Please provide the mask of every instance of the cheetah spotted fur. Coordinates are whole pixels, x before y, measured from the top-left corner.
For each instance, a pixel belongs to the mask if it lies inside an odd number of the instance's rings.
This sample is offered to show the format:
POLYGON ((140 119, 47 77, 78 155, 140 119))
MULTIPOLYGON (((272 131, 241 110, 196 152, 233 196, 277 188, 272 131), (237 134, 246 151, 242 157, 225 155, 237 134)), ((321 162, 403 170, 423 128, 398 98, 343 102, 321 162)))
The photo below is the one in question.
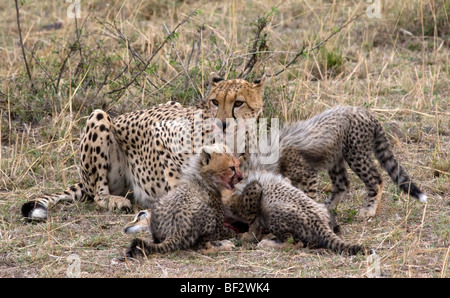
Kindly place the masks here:
POLYGON ((182 171, 181 179, 176 188, 161 198, 152 209, 150 224, 154 243, 148 243, 138 238, 134 239, 126 253, 127 257, 134 257, 156 253, 164 253, 180 249, 199 248, 210 250, 222 246, 217 241, 234 237, 234 231, 224 227, 224 216, 225 212, 221 197, 221 191, 225 189, 232 190, 235 184, 242 180, 242 175, 240 171, 240 161, 230 153, 226 153, 226 146, 216 144, 212 146, 203 148, 200 154, 192 156, 188 164, 182 171))
POLYGON ((23 205, 21 210, 24 217, 31 220, 46 220, 48 208, 62 201, 73 201, 91 198, 100 206, 109 209, 131 209, 131 202, 126 195, 131 193, 135 202, 142 207, 148 208, 162 196, 174 188, 179 180, 181 168, 192 154, 197 152, 202 146, 212 143, 212 126, 200 124, 209 119, 214 119, 226 124, 226 118, 257 118, 262 112, 262 98, 264 86, 264 77, 252 83, 239 79, 225 80, 212 74, 210 78, 210 89, 208 95, 195 106, 184 107, 175 102, 170 102, 143 110, 129 113, 112 118, 103 110, 95 110, 87 120, 81 139, 80 148, 80 166, 79 170, 81 181, 60 193, 41 196, 31 200, 23 205), (181 146, 190 150, 180 150, 181 146), (200 125, 203 129, 195 129, 200 125))

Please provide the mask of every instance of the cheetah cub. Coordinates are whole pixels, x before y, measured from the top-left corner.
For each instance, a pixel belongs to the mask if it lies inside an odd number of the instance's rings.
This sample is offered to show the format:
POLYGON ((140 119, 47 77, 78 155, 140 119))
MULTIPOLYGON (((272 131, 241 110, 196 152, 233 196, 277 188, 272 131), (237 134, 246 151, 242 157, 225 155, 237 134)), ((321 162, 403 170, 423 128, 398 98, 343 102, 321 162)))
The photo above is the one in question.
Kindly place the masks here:
POLYGON ((346 167, 347 163, 364 183, 367 189, 366 205, 359 211, 358 216, 364 218, 375 216, 378 210, 383 188, 383 180, 372 159, 372 152, 380 164, 388 173, 393 181, 406 193, 424 203, 427 201, 427 197, 416 185, 400 165, 390 149, 389 142, 381 125, 377 120, 368 110, 356 107, 338 106, 308 120, 295 123, 283 129, 280 135, 280 158, 277 171, 289 179, 311 197, 315 198, 317 187, 317 171, 322 170, 327 170, 333 185, 331 196, 324 201, 328 209, 334 209, 346 193, 349 183, 349 179, 346 167))
POLYGON ((329 211, 325 207, 307 196, 304 192, 293 186, 287 178, 275 173, 262 171, 252 171, 244 181, 237 185, 235 195, 223 198, 224 204, 229 213, 228 217, 247 222, 256 234, 262 230, 274 234, 277 243, 285 243, 292 238, 295 243, 302 242, 303 246, 312 244, 329 249, 339 253, 343 252, 352 255, 365 251, 362 246, 348 243, 342 240, 334 231, 334 223, 329 211))
POLYGON ((156 253, 163 253, 180 249, 196 248, 223 249, 224 244, 230 250, 233 244, 229 241, 225 243, 215 241, 234 237, 235 233, 231 230, 224 227, 224 208, 221 198, 221 193, 224 189, 233 190, 236 184, 243 179, 240 170, 240 161, 230 153, 226 153, 227 149, 224 145, 203 146, 201 153, 191 157, 186 167, 182 169, 180 182, 175 189, 164 196, 151 207, 150 225, 154 243, 148 243, 138 238, 134 239, 126 252, 126 257, 134 257, 156 253))

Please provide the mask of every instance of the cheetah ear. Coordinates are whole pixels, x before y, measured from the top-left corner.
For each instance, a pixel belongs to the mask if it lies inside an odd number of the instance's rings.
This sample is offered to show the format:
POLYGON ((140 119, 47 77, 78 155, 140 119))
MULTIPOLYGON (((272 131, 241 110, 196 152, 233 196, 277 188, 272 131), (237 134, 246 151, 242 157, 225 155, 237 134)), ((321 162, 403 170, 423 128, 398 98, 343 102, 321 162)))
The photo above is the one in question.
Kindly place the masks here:
POLYGON ((212 72, 209 77, 209 82, 211 86, 216 86, 218 82, 223 81, 224 79, 220 77, 214 72, 212 72))
POLYGON ((203 148, 202 149, 200 155, 201 164, 205 166, 206 165, 208 165, 210 160, 211 160, 211 152, 207 152, 210 151, 205 147, 203 148))
POLYGON ((264 73, 261 78, 255 80, 253 84, 253 88, 257 89, 262 95, 263 93, 265 84, 267 76, 264 73))
POLYGON ((242 161, 244 161, 244 153, 234 153, 233 156, 238 159, 238 160, 241 164, 242 161))
POLYGON ((261 78, 255 80, 254 83, 254 87, 259 87, 264 85, 267 77, 264 73, 261 77, 261 78))

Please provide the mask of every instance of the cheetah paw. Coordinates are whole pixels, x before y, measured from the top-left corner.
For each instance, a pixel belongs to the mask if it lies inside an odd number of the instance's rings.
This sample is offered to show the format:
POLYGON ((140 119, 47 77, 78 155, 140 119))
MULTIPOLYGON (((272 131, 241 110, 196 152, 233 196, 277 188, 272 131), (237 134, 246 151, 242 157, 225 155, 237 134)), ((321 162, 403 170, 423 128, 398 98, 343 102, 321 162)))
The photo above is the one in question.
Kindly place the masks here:
POLYGON ((375 216, 376 214, 377 208, 371 207, 364 207, 359 210, 357 214, 357 218, 361 219, 363 220, 368 219, 375 216))
POLYGON ((132 208, 130 200, 120 196, 110 196, 109 200, 108 201, 108 209, 111 210, 131 210, 132 208))
POLYGON ((212 253, 220 251, 230 251, 235 247, 234 243, 229 240, 222 240, 220 241, 211 241, 206 243, 200 251, 204 254, 212 253))
POLYGON ((259 241, 259 239, 254 233, 248 232, 244 232, 246 233, 239 234, 237 237, 241 242, 248 243, 255 243, 259 241))
POLYGON ((304 247, 302 242, 295 243, 283 242, 279 242, 273 239, 267 238, 265 238, 258 243, 257 247, 263 249, 274 249, 278 250, 293 249, 299 249, 304 247))
POLYGON ((219 243, 218 250, 223 251, 231 251, 235 246, 233 242, 229 240, 221 240, 223 241, 219 241, 219 243))
POLYGON ((96 201, 100 207, 106 208, 110 210, 121 210, 128 211, 132 209, 131 202, 127 198, 119 196, 110 195, 110 196, 96 200, 96 201))

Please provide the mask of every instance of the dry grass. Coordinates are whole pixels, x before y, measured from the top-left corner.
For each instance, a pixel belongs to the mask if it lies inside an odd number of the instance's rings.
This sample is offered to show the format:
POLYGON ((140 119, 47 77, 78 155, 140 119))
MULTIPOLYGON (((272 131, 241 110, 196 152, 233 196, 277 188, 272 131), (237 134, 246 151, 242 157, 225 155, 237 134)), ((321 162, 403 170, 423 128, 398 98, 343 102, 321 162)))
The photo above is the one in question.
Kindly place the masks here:
MULTIPOLYGON (((254 27, 251 23, 278 4, 276 0, 256 1, 111 1, 82 0, 82 18, 76 23, 65 15, 69 3, 54 1, 29 1, 20 9, 22 30, 36 93, 31 90, 21 54, 13 1, 0 2, 0 143, 0 277, 64 277, 69 267, 68 256, 75 253, 81 258, 81 277, 230 277, 366 277, 370 265, 364 256, 346 257, 322 250, 305 249, 282 251, 262 250, 253 245, 241 245, 231 252, 203 255, 193 251, 151 256, 148 261, 119 263, 113 259, 122 255, 132 237, 120 233, 123 226, 132 215, 104 211, 90 202, 56 206, 46 223, 24 224, 20 215, 20 205, 33 195, 60 190, 78 180, 77 169, 79 136, 87 115, 95 108, 103 108, 114 114, 144 108, 171 98, 189 105, 205 92, 204 81, 213 70, 232 78, 241 72, 249 56, 254 27), (128 83, 143 66, 136 53, 145 59, 152 55, 168 34, 181 20, 195 9, 201 10, 190 21, 183 25, 155 57, 144 74, 124 92, 109 93, 128 83), (114 24, 126 38, 120 41, 114 24)), ((394 152, 402 164, 429 196, 429 204, 423 205, 400 193, 385 174, 384 200, 379 216, 366 223, 354 219, 355 210, 363 203, 363 186, 353 174, 351 192, 338 211, 344 238, 374 248, 380 258, 381 275, 388 277, 450 277, 448 266, 450 247, 450 156, 450 130, 449 7, 439 0, 409 1, 383 1, 382 19, 370 19, 364 15, 327 42, 322 49, 303 59, 269 82, 265 94, 265 115, 288 121, 309 117, 337 104, 364 106, 373 110, 389 132, 394 152)), ((263 53, 250 78, 281 69, 304 43, 314 44, 323 39, 344 21, 366 9, 366 1, 347 1, 343 2, 323 1, 284 1, 266 29, 268 53, 263 53)))

